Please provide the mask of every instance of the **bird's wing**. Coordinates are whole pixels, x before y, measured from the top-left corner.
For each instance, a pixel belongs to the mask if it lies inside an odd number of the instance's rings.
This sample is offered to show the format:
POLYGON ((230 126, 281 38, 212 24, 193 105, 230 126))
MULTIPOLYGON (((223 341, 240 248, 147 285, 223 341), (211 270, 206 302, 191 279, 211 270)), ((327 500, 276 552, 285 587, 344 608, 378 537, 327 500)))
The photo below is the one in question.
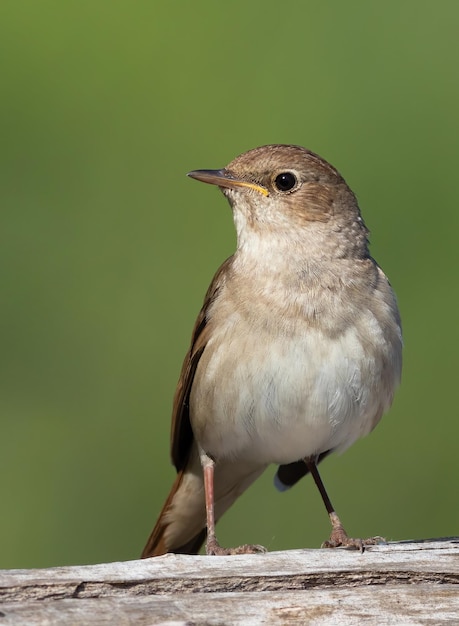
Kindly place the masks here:
POLYGON ((203 306, 197 318, 193 331, 190 349, 185 357, 174 397, 171 430, 171 454, 172 460, 178 472, 184 468, 187 463, 194 437, 190 420, 190 409, 189 402, 192 385, 198 364, 208 342, 210 334, 209 319, 209 310, 218 293, 224 284, 227 272, 232 262, 232 256, 224 262, 215 275, 205 297, 203 306))

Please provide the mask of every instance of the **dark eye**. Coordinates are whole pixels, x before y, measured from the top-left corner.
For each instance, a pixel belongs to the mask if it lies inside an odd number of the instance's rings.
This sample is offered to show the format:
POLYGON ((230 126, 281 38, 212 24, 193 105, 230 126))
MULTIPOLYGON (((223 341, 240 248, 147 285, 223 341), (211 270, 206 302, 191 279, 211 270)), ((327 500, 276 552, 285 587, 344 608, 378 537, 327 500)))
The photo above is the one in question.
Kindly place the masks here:
POLYGON ((274 184, 277 189, 282 192, 286 192, 292 190, 296 186, 297 182, 297 178, 293 173, 289 172, 283 172, 276 176, 275 181, 274 179, 274 184))

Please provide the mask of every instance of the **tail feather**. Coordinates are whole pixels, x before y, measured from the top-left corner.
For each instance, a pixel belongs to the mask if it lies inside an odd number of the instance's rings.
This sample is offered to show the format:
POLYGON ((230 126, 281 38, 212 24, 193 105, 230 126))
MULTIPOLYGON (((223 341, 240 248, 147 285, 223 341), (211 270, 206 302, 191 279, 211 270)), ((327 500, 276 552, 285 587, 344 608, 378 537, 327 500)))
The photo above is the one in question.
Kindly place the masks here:
MULTIPOLYGON (((203 477, 197 446, 193 445, 186 467, 179 471, 174 483, 153 530, 142 553, 142 558, 158 556, 168 553, 197 554, 207 536, 205 501, 203 477)), ((214 478, 214 490, 215 522, 219 520, 224 513, 243 492, 267 467, 241 462, 237 464, 230 460, 217 463, 214 478)))
POLYGON ((159 556, 168 552, 165 540, 165 534, 166 526, 164 523, 164 516, 171 503, 173 497, 180 485, 182 478, 182 471, 177 476, 177 477, 165 503, 164 504, 157 521, 141 554, 141 558, 145 558, 155 556, 159 556))
POLYGON ((166 526, 161 523, 161 516, 154 528, 141 555, 141 558, 146 558, 164 555, 170 552, 178 554, 198 554, 206 539, 207 533, 206 528, 202 529, 199 533, 186 543, 172 549, 168 548, 165 537, 165 532, 166 526))
POLYGON ((198 553, 206 537, 206 519, 203 476, 197 447, 195 443, 191 449, 187 463, 178 473, 152 532, 142 553, 142 558, 162 555, 168 553, 198 553))

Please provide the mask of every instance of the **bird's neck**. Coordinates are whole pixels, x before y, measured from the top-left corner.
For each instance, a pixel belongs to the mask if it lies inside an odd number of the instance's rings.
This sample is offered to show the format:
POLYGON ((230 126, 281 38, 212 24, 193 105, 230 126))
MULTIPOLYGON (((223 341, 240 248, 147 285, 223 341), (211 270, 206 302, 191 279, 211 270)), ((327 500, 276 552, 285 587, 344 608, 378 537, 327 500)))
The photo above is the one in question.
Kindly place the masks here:
POLYGON ((344 274, 353 273, 359 262, 370 258, 365 230, 358 225, 345 229, 337 223, 335 232, 330 235, 330 225, 319 222, 312 222, 309 228, 296 231, 291 228, 274 230, 246 228, 238 233, 238 244, 233 263, 236 272, 247 277, 260 278, 265 281, 274 280, 280 284, 296 282, 299 278, 306 289, 314 283, 327 284, 334 281, 342 283, 344 274))
POLYGON ((289 237, 284 239, 278 232, 272 237, 264 236, 247 238, 240 242, 232 261, 229 280, 227 286, 232 295, 237 295, 234 302, 243 302, 248 311, 255 307, 264 323, 270 318, 281 320, 287 330, 291 325, 291 321, 308 319, 310 323, 317 323, 324 328, 337 328, 335 311, 341 311, 343 328, 359 313, 362 297, 376 282, 377 265, 369 255, 365 242, 356 254, 352 249, 346 250, 330 244, 330 234, 322 239, 322 246, 318 245, 321 239, 316 232, 314 236, 289 237))

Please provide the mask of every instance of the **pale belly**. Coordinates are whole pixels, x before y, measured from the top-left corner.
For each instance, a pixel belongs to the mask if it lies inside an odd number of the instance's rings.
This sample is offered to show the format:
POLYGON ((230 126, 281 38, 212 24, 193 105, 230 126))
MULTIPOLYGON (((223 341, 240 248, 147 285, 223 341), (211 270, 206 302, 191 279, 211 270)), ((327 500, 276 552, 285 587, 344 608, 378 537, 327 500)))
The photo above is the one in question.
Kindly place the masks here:
POLYGON ((215 458, 256 459, 261 463, 288 463, 331 449, 344 450, 360 437, 370 432, 391 402, 398 375, 395 366, 393 376, 387 376, 387 363, 398 358, 395 347, 393 356, 382 332, 375 332, 372 342, 362 342, 358 331, 352 326, 338 338, 327 337, 317 330, 311 329, 305 334, 297 333, 295 338, 265 336, 261 333, 239 331, 237 337, 230 334, 209 342, 199 363, 190 399, 191 420, 196 439, 205 452, 215 458))

